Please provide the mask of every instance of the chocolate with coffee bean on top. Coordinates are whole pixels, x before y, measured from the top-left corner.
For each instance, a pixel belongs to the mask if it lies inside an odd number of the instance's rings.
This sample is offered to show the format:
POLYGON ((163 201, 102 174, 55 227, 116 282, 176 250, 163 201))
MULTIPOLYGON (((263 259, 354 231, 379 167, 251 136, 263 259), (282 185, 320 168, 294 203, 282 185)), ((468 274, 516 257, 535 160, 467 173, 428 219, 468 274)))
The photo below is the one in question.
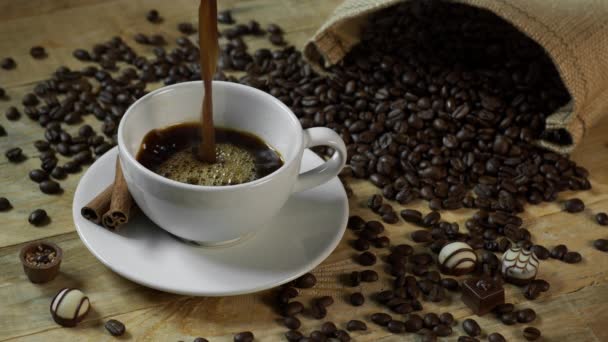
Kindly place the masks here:
POLYGON ((481 316, 493 310, 497 305, 504 304, 505 299, 504 290, 501 284, 490 278, 472 278, 463 281, 461 288, 462 294, 462 301, 477 315, 481 316))

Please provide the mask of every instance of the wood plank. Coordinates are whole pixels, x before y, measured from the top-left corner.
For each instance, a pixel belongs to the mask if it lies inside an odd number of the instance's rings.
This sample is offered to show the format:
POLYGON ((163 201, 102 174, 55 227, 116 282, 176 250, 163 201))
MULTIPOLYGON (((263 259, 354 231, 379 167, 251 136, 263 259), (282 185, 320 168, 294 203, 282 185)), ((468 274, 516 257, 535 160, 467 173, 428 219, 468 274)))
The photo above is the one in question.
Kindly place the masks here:
MULTIPOLYGON (((84 65, 70 56, 76 47, 88 47, 117 35, 130 42, 135 32, 162 33, 171 41, 179 35, 175 28, 178 22, 195 20, 195 2, 188 0, 79 0, 29 1, 0 0, 0 59, 7 53, 17 59, 19 69, 12 71, 0 70, 0 86, 7 88, 11 101, 0 101, 0 124, 10 129, 8 137, 0 138, 0 151, 21 145, 30 159, 14 166, 0 156, 0 196, 8 196, 15 208, 0 215, 3 221, 0 227, 0 298, 3 304, 0 314, 0 340, 47 341, 63 340, 94 341, 114 340, 102 327, 104 319, 116 318, 126 323, 129 333, 126 339, 145 340, 189 340, 200 335, 219 341, 231 341, 233 332, 251 330, 264 341, 276 341, 286 330, 274 321, 279 317, 270 306, 272 291, 242 296, 218 298, 196 298, 173 295, 145 288, 115 275, 88 252, 75 233, 71 217, 71 200, 79 175, 72 175, 62 184, 66 192, 59 196, 42 195, 27 177, 27 171, 39 165, 32 144, 44 131, 25 117, 17 122, 8 122, 2 113, 32 88, 32 83, 47 78, 61 63, 77 69, 84 65), (58 243, 65 251, 60 277, 45 285, 31 285, 23 273, 17 255, 24 242, 43 238, 58 243), (77 329, 65 329, 55 325, 48 312, 48 306, 54 293, 64 286, 79 287, 90 296, 95 309, 77 329), (51 225, 36 229, 27 223, 28 213, 38 207, 47 209, 52 218, 51 225), (30 46, 45 45, 50 58, 36 62, 28 54, 30 46), (149 8, 157 8, 166 21, 160 25, 148 23, 144 15, 149 8)), ((571 266, 551 259, 542 263, 539 276, 551 282, 551 290, 529 304, 518 287, 507 286, 507 300, 536 310, 541 318, 531 325, 539 327, 548 341, 608 341, 605 323, 608 319, 608 258, 590 245, 593 240, 607 235, 605 229, 592 222, 595 212, 608 210, 608 116, 598 123, 573 154, 573 159, 590 170, 593 187, 592 191, 562 193, 558 202, 529 207, 524 215, 525 225, 533 234, 536 242, 550 247, 563 241, 583 255, 583 263, 571 266), (574 196, 580 197, 588 204, 585 212, 574 215, 562 212, 560 201, 574 196)), ((340 280, 342 274, 362 268, 351 261, 355 253, 348 245, 354 236, 349 232, 333 254, 314 271, 319 281, 315 288, 303 291, 301 299, 307 306, 313 297, 332 294, 336 300, 327 318, 342 327, 351 318, 367 320, 371 331, 353 334, 357 341, 403 341, 403 336, 396 337, 369 323, 369 314, 382 309, 370 299, 364 307, 352 308, 345 300, 350 293, 364 289, 345 287, 340 280)), ((220 8, 232 8, 234 17, 240 22, 256 18, 263 26, 271 22, 279 23, 287 33, 286 38, 300 48, 340 0, 221 0, 220 8)), ((378 218, 364 207, 367 197, 380 191, 367 182, 353 181, 352 186, 356 194, 350 201, 350 212, 371 220, 378 218)), ((486 334, 497 330, 510 340, 521 340, 522 325, 507 328, 489 316, 478 319, 486 334)), ((443 305, 425 304, 425 309, 431 311, 451 311, 460 321, 471 314, 454 293, 443 305)), ((415 227, 400 221, 397 225, 387 225, 387 231, 393 243, 412 243, 408 235, 415 227)), ((367 295, 390 286, 380 263, 374 267, 382 276, 382 281, 364 287, 367 295)), ((441 213, 445 219, 463 224, 470 210, 441 213)), ((321 322, 308 317, 303 320, 304 333, 319 328, 321 322)), ((251 49, 270 45, 264 39, 246 38, 251 49)), ((416 202, 407 207, 428 211, 426 203, 416 202)), ((151 48, 133 45, 138 52, 150 54, 151 48)), ((98 128, 98 123, 92 118, 87 118, 98 128)))

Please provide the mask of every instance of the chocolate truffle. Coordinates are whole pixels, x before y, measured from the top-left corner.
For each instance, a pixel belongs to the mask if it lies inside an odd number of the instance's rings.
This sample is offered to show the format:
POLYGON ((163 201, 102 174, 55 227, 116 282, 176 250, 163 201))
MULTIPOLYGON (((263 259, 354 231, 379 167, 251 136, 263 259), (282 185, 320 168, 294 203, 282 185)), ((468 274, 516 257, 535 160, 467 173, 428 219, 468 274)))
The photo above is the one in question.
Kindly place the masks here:
POLYGON ((531 250, 527 250, 520 247, 512 247, 503 254, 502 259, 502 266, 501 271, 506 281, 516 285, 525 285, 535 278, 537 274, 539 265, 539 261, 535 254, 531 250))
POLYGON ((481 316, 493 310, 497 305, 504 304, 505 299, 504 290, 501 283, 497 282, 490 278, 473 278, 463 281, 461 288, 462 294, 462 301, 477 315, 481 316))
POLYGON ((55 244, 50 242, 43 241, 41 242, 33 242, 26 245, 21 249, 20 258, 24 270, 29 280, 33 283, 44 283, 52 280, 58 275, 62 258, 62 251, 60 247, 55 244))
POLYGON ((441 272, 445 274, 458 276, 472 272, 475 269, 477 261, 477 256, 473 249, 467 244, 463 242, 453 242, 444 246, 441 250, 438 256, 438 261, 441 272))
POLYGON ((82 321, 89 311, 90 307, 89 298, 84 293, 77 289, 68 288, 64 288, 57 293, 51 302, 50 311, 55 322, 66 327, 72 327, 77 325, 81 321, 82 321))

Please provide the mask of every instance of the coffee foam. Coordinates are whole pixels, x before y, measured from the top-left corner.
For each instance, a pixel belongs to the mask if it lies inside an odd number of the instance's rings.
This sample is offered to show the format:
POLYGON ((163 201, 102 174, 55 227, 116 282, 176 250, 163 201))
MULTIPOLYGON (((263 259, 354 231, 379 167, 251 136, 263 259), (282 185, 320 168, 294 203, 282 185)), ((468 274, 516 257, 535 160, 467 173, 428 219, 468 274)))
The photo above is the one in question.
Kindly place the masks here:
POLYGON ((256 167, 254 155, 250 151, 232 144, 221 143, 216 145, 216 150, 217 162, 212 164, 204 163, 196 159, 190 149, 185 149, 174 154, 160 165, 155 172, 167 178, 180 182, 198 185, 211 186, 231 185, 249 182, 256 179, 256 167))

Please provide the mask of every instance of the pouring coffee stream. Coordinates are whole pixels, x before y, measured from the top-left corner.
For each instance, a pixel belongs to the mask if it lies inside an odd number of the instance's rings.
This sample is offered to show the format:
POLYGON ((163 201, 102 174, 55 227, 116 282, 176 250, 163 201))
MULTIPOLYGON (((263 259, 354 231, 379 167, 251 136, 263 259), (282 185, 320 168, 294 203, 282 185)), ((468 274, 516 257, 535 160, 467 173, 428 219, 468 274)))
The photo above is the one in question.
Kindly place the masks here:
POLYGON ((200 55, 201 75, 204 86, 204 95, 201 113, 201 137, 200 144, 195 152, 196 157, 201 161, 213 164, 216 160, 215 133, 213 119, 212 90, 212 81, 216 68, 219 51, 217 21, 217 0, 201 0, 199 8, 199 37, 200 55))

